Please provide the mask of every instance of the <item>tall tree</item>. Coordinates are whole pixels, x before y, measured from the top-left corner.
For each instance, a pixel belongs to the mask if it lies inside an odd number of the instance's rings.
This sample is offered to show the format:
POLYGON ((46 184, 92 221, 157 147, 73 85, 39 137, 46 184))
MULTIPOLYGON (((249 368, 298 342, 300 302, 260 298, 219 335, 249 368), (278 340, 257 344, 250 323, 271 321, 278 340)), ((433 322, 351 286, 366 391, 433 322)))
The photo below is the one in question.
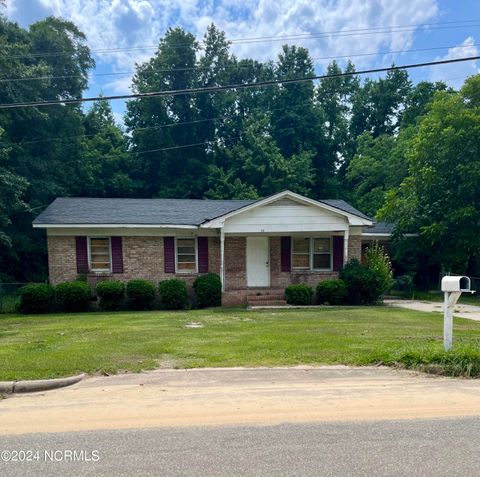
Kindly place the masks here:
POLYGON ((411 88, 411 83, 409 79, 408 74, 405 70, 392 70, 387 73, 386 77, 375 80, 367 79, 362 86, 353 97, 352 112, 352 117, 350 125, 350 134, 355 138, 365 131, 370 132, 375 138, 383 134, 392 134, 398 131, 402 116, 402 112, 411 88))
POLYGON ((135 161, 135 157, 127 151, 127 142, 122 130, 116 124, 110 104, 105 99, 94 103, 87 113, 84 120, 85 138, 83 143, 84 151, 83 156, 85 176, 82 186, 81 195, 100 197, 129 197, 138 193, 142 184, 134 181, 130 176, 129 172, 135 161))
POLYGON ((427 114, 421 122, 417 134, 412 138, 408 156, 408 175, 398 190, 393 190, 389 193, 386 204, 381 211, 382 216, 396 223, 399 230, 419 230, 424 246, 435 250, 435 254, 444 266, 455 273, 462 273, 474 262, 480 251, 480 237, 479 232, 480 222, 480 75, 468 79, 459 93, 445 92, 437 93, 427 114))
POLYGON ((9 169, 9 149, 2 145, 4 132, 0 127, 0 244, 5 247, 12 247, 12 241, 11 232, 9 229, 12 223, 12 218, 13 214, 29 210, 23 199, 23 196, 28 184, 25 179, 13 173, 9 169))
MULTIPOLYGON (((73 105, 64 106, 59 105, 40 108, 2 110, 0 114, 0 125, 5 131, 3 139, 4 146, 9 150, 8 171, 11 177, 21 177, 23 185, 29 183, 24 194, 24 200, 32 212, 17 213, 9 228, 12 247, 0 248, 0 268, 9 271, 12 278, 19 280, 45 278, 45 262, 46 248, 40 234, 32 230, 31 222, 36 213, 57 196, 75 194, 81 190, 83 169, 81 136, 83 132, 83 116, 81 108, 73 105), (28 263, 29 267, 22 267, 20 263, 28 263)), ((31 25, 28 31, 2 17, 0 21, 0 50, 12 59, 0 60, 5 86, 0 91, 0 101, 6 103, 37 100, 58 99, 80 96, 83 88, 87 86, 88 71, 94 64, 87 49, 85 36, 70 22, 51 17, 31 25), (10 80, 22 77, 22 81, 10 80)))
POLYGON ((247 121, 243 137, 236 145, 222 152, 229 157, 230 169, 226 171, 218 166, 211 168, 211 176, 221 180, 218 188, 214 185, 207 193, 207 197, 219 197, 222 193, 233 189, 237 198, 240 194, 248 196, 254 195, 267 196, 285 189, 290 189, 299 193, 309 195, 313 180, 312 153, 303 151, 286 158, 281 153, 270 131, 268 118, 256 116, 247 121), (252 186, 247 189, 244 185, 252 186))
MULTIPOLYGON (((127 103, 126 125, 131 135, 132 150, 139 152, 133 178, 144 182, 144 196, 149 197, 157 196, 170 197, 198 197, 205 185, 206 169, 204 137, 200 132, 199 114, 196 95, 179 95, 132 100, 127 103), (182 147, 193 143, 200 145, 193 147, 182 147), (162 151, 155 152, 156 148, 162 151)), ((179 28, 169 29, 160 43, 157 52, 148 62, 137 66, 137 71, 133 79, 133 89, 137 92, 159 91, 189 89, 199 85, 199 71, 196 57, 199 50, 199 46, 193 35, 179 28)))
MULTIPOLYGON (((349 74, 355 71, 354 65, 349 61, 343 71, 336 61, 333 61, 327 68, 326 74, 332 76, 331 78, 322 79, 318 85, 316 91, 316 98, 321 109, 325 123, 324 126, 326 133, 327 145, 325 153, 330 157, 329 162, 336 164, 337 170, 337 175, 340 181, 342 180, 353 153, 355 144, 355 140, 349 133, 349 125, 351 116, 352 104, 352 99, 359 89, 360 85, 359 79, 354 75, 349 74), (349 75, 334 77, 340 75, 345 72, 349 75)), ((341 184, 338 184, 337 189, 341 190, 341 184)))
MULTIPOLYGON (((334 161, 325 154, 326 146, 325 134, 323 129, 324 119, 315 101, 315 90, 313 81, 308 81, 281 85, 274 90, 273 106, 271 116, 272 132, 281 154, 287 158, 303 153, 311 153, 315 175, 315 187, 313 193, 316 197, 324 198, 332 194, 331 190, 334 174, 334 161)), ((280 54, 275 69, 275 79, 280 80, 308 78, 314 76, 313 62, 306 48, 285 45, 280 54)))
POLYGON ((415 131, 413 127, 402 130, 397 136, 389 135, 382 135, 375 138, 370 133, 366 132, 359 136, 357 142, 357 152, 350 162, 346 172, 345 182, 350 186, 352 203, 369 216, 375 217, 379 209, 384 205, 386 194, 390 190, 398 187, 407 174, 407 162, 406 155, 410 140, 415 131))

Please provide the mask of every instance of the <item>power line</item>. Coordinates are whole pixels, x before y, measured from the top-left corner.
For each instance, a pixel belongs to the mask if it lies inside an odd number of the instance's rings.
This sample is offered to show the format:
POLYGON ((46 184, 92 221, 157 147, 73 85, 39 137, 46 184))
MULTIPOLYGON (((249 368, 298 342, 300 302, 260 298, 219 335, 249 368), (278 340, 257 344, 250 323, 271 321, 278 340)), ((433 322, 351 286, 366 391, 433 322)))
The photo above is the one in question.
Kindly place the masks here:
MULTIPOLYGON (((201 119, 176 123, 165 124, 153 126, 135 128, 135 132, 140 131, 155 129, 160 129, 179 126, 199 123, 217 120, 218 119, 222 119, 221 115, 218 117, 201 119)), ((36 140, 22 141, 17 144, 21 145, 39 143, 45 142, 69 140, 80 137, 92 137, 97 136, 98 133, 94 133, 92 134, 80 134, 61 137, 51 138, 36 140)))
MULTIPOLYGON (((438 47, 422 48, 403 50, 384 51, 378 52, 358 53, 334 56, 312 57, 312 61, 342 59, 369 56, 380 56, 390 54, 396 54, 418 52, 435 51, 454 48, 463 49, 478 46, 476 43, 465 45, 454 45, 438 47)), ((6 78, 0 79, 0 83, 11 82, 17 82, 37 80, 41 80, 62 79, 84 77, 81 75, 61 75, 59 76, 20 77, 14 78, 6 78)), ((205 67, 197 66, 197 67, 162 69, 155 70, 155 73, 170 72, 197 71, 211 70, 211 67, 205 67)), ((125 71, 127 72, 95 73, 87 75, 91 77, 126 75, 135 74, 137 71, 125 71)), ((247 69, 252 68, 256 65, 239 65, 223 64, 219 63, 214 66, 227 69, 247 69)))
MULTIPOLYGON (((233 39, 228 42, 233 45, 242 44, 248 44, 260 42, 285 41, 288 40, 310 40, 327 37, 334 37, 357 36, 407 32, 415 31, 418 27, 429 27, 430 30, 438 30, 453 29, 465 27, 479 27, 480 18, 475 20, 414 24, 395 26, 376 27, 357 29, 346 29, 327 32, 294 34, 290 35, 278 35, 266 37, 254 37, 233 39)), ((90 49, 90 52, 100 54, 104 53, 136 51, 141 50, 155 49, 159 47, 158 43, 157 45, 95 49, 90 49)), ((65 56, 71 54, 66 52, 39 52, 27 54, 0 56, 3 59, 16 59, 28 57, 31 58, 65 56)), ((173 43, 168 47, 175 48, 191 47, 191 43, 173 43)), ((200 45, 206 43, 202 42, 196 42, 200 45)))
MULTIPOLYGON (((134 129, 135 132, 141 131, 154 130, 201 123, 225 119, 225 116, 215 116, 217 117, 198 119, 199 120, 186 121, 175 123, 162 124, 153 126, 139 127, 134 129)), ((76 138, 84 138, 95 137, 99 133, 94 133, 90 134, 80 134, 42 139, 22 141, 15 145, 25 145, 57 141, 69 141, 76 138)), ((460 79, 464 79, 472 75, 468 74, 437 80, 444 82, 460 79)), ((247 113, 251 114, 264 109, 263 107, 258 107, 254 108, 249 108, 247 113)), ((296 103, 295 106, 312 105, 316 103, 309 100, 300 103, 296 103)), ((286 108, 282 107, 283 108, 269 108, 268 112, 282 110, 286 108)), ((234 117, 237 119, 238 115, 234 117)), ((189 146, 187 145, 182 147, 189 146)))
POLYGON ((190 94, 211 93, 234 89, 238 90, 265 87, 277 85, 284 85, 349 76, 379 73, 393 71, 457 63, 468 61, 474 61, 480 59, 480 56, 466 57, 402 65, 378 68, 374 68, 352 72, 342 72, 334 74, 320 75, 316 75, 302 78, 279 80, 272 80, 253 83, 244 83, 230 85, 174 90, 116 95, 81 98, 73 98, 60 100, 25 102, 0 104, 0 109, 11 109, 25 107, 37 107, 53 105, 59 105, 74 104, 104 100, 134 99, 186 95, 190 94))
MULTIPOLYGON (((134 129, 135 132, 139 131, 154 130, 179 126, 201 123, 225 119, 225 116, 216 116, 218 117, 206 118, 196 120, 164 124, 152 126, 140 127, 134 129)), ((35 140, 22 141, 15 144, 21 145, 41 143, 46 142, 70 140, 76 138, 93 137, 97 135, 97 133, 92 134, 81 134, 35 140)), ((249 115, 253 112, 265 110, 261 107, 257 107, 255 108, 249 108, 247 112, 249 115)), ((296 103, 295 106, 311 105, 313 101, 305 101, 300 103, 296 103)), ((269 111, 275 111, 284 110, 283 106, 282 108, 269 108, 269 111)), ((235 119, 239 117, 235 115, 235 119)))

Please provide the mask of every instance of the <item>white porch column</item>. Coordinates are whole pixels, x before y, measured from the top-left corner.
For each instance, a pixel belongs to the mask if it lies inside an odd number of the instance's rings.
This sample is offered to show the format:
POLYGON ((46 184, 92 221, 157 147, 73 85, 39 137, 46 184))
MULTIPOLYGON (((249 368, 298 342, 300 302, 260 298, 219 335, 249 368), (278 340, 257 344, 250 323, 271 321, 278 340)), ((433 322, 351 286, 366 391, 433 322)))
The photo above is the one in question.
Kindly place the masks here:
POLYGON ((348 262, 348 253, 349 235, 349 228, 347 228, 344 232, 344 261, 343 259, 344 265, 348 262))
POLYGON ((223 227, 220 230, 220 275, 222 287, 222 292, 225 291, 225 277, 224 268, 225 270, 224 263, 224 247, 225 235, 223 227))

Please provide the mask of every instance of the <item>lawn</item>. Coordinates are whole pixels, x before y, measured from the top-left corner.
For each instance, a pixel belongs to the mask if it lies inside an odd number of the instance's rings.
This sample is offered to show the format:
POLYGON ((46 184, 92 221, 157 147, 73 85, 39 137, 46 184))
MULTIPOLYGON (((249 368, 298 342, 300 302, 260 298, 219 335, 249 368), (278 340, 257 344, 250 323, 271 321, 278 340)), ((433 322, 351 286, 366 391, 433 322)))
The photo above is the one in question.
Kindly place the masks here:
MULTIPOLYGON (((339 364, 362 365, 376 363, 392 364, 401 361, 410 365, 423 356, 446 356, 442 351, 442 315, 378 306, 379 307, 344 308, 287 309, 252 311, 241 309, 216 309, 170 312, 163 311, 40 315, 36 316, 0 315, 0 380, 29 379, 63 376, 81 373, 113 373, 167 367, 185 368, 194 367, 271 366, 307 364, 339 364), (199 323, 202 327, 187 327, 192 323, 199 323)), ((454 337, 456 350, 474 355, 474 366, 479 366, 480 323, 462 319, 455 319, 454 337)))

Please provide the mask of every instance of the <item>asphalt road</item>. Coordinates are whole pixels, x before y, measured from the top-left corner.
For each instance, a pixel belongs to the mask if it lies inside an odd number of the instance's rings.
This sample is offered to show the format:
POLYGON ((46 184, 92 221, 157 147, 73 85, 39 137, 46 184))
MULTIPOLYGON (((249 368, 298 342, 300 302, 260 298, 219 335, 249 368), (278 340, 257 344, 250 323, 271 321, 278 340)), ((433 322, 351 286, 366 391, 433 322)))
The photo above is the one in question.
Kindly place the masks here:
POLYGON ((225 426, 115 430, 0 436, 0 449, 10 451, 31 450, 40 452, 39 460, 31 462, 0 462, 0 475, 5 476, 197 476, 357 476, 480 476, 480 418, 463 418, 364 422, 299 424, 285 424, 273 426, 225 426), (72 462, 67 450, 84 451, 83 459, 89 458, 98 462, 72 462), (51 453, 45 462, 44 450, 51 453), (58 462, 48 462, 53 457, 58 462))

